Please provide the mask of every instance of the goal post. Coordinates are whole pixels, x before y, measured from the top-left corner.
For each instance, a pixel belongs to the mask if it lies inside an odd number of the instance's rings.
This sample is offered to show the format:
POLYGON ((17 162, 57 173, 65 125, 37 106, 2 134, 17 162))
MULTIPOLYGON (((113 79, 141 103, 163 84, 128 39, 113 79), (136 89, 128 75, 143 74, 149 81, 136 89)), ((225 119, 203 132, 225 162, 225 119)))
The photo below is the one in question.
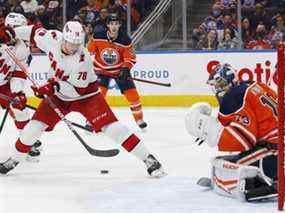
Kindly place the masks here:
POLYGON ((277 53, 277 62, 278 84, 278 110, 279 114, 278 119, 279 141, 278 146, 278 194, 279 192, 278 201, 278 210, 282 211, 284 207, 284 196, 285 192, 284 173, 284 151, 285 135, 284 130, 285 132, 285 44, 282 44, 278 46, 277 53))

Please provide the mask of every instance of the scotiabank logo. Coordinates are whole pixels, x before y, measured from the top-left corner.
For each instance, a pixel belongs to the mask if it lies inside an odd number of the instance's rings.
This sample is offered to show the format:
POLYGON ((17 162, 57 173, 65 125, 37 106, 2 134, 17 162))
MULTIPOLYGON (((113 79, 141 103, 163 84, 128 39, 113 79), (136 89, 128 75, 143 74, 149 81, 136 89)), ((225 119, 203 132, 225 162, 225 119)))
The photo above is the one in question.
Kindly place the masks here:
MULTIPOLYGON (((274 76, 275 71, 274 66, 276 65, 272 64, 269 60, 267 60, 262 63, 258 63, 252 64, 254 66, 249 66, 254 68, 244 67, 240 67, 242 68, 235 67, 238 71, 238 77, 240 81, 248 81, 246 80, 261 82, 269 85, 272 84, 272 80, 276 85, 277 83, 277 79, 275 75, 274 76)), ((207 69, 208 73, 211 73, 216 65, 220 64, 220 62, 215 60, 211 61, 207 64, 207 69)))

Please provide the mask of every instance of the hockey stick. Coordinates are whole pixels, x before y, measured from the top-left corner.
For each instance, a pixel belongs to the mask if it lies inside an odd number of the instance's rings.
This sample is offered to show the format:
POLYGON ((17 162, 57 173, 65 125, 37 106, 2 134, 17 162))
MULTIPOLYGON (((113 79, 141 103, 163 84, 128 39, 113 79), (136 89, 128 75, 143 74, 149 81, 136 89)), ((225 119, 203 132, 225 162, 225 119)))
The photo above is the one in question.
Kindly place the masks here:
POLYGON ((0 135, 1 133, 3 128, 6 121, 8 114, 9 110, 8 107, 5 111, 2 121, 0 127, 0 135))
MULTIPOLYGON (((48 102, 50 106, 56 113, 60 118, 67 126, 69 129, 75 136, 79 141, 85 148, 88 152, 90 154, 94 156, 103 157, 111 157, 116 156, 119 152, 119 150, 117 149, 105 150, 100 150, 94 149, 86 144, 86 143, 83 139, 73 127, 70 121, 66 119, 66 118, 59 109, 52 101, 48 96, 45 96, 45 97, 48 102)), ((26 75, 33 85, 37 87, 39 86, 31 77, 28 72, 26 68, 7 47, 5 50, 5 51, 9 56, 21 69, 26 75)))
MULTIPOLYGON (((171 84, 169 83, 165 83, 153 81, 141 79, 130 77, 128 77, 127 80, 132 80, 141 82, 145 83, 152 84, 160 86, 171 87, 171 84)), ((115 75, 107 72, 108 71, 101 71, 96 73, 107 77, 113 78, 115 79, 119 77, 115 75)))
MULTIPOLYGON (((84 130, 92 133, 93 131, 93 130, 77 123, 70 121, 71 124, 76 127, 80 128, 84 130)), ((8 96, 5 95, 0 93, 0 99, 3 99, 8 101, 12 103, 15 102, 13 99, 8 96)), ((29 109, 34 110, 38 109, 36 107, 26 104, 26 107, 29 109)), ((1 134, 1 130, 0 132, 1 134)))

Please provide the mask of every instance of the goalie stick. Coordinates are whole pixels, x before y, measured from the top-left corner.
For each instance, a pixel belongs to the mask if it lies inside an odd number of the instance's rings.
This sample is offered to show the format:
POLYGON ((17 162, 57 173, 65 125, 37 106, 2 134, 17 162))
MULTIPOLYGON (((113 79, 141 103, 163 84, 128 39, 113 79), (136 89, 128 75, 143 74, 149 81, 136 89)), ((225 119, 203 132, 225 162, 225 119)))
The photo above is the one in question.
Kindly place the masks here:
MULTIPOLYGON (((47 95, 45 97, 50 105, 56 113, 60 118, 67 126, 69 129, 88 152, 90 154, 94 156, 103 157, 111 157, 116 156, 119 152, 119 150, 117 149, 105 150, 100 150, 94 149, 88 145, 73 127, 70 121, 66 119, 66 118, 58 108, 47 95)), ((5 51, 9 56, 21 69, 23 71, 34 86, 38 87, 38 86, 37 82, 34 81, 29 74, 26 68, 7 47, 5 50, 5 51)))

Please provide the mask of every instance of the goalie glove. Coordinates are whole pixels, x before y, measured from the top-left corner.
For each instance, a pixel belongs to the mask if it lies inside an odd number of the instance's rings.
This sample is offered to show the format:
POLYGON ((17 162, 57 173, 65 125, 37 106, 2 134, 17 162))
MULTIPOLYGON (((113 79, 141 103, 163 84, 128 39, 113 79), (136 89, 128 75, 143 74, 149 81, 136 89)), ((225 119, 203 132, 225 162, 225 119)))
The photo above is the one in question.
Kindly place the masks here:
POLYGON ((209 103, 205 102, 200 102, 193 104, 190 109, 191 110, 196 110, 200 112, 202 114, 210 116, 212 112, 212 108, 209 103))
POLYGON ((200 146, 204 141, 211 147, 213 147, 217 145, 219 141, 221 133, 222 133, 223 127, 217 119, 211 116, 207 115, 205 115, 211 112, 209 107, 205 105, 200 106, 194 105, 190 108, 190 109, 186 115, 185 120, 185 125, 186 129, 190 135, 197 137, 196 141, 200 146))

